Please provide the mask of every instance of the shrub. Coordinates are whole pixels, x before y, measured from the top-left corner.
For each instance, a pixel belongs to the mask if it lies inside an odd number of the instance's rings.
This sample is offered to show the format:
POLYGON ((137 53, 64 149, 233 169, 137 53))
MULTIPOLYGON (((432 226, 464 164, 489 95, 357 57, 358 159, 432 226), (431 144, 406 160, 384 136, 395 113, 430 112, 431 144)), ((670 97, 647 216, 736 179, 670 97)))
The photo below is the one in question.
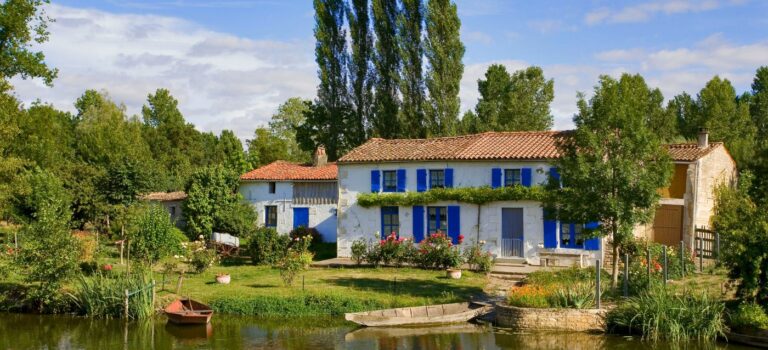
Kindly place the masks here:
POLYGON ((301 226, 300 226, 290 231, 289 235, 292 240, 294 240, 297 238, 302 238, 306 236, 311 236, 311 244, 314 245, 324 242, 322 236, 317 229, 301 226))
POLYGON ((730 326, 735 329, 768 329, 768 316, 763 308, 757 303, 750 302, 748 303, 743 303, 739 305, 736 311, 730 314, 730 326))
POLYGON ((542 287, 528 284, 519 287, 511 288, 507 297, 507 303, 512 306, 538 308, 546 308, 550 307, 549 301, 550 293, 548 290, 542 287))
POLYGON ((191 242, 185 242, 181 244, 185 249, 183 260, 189 264, 197 273, 201 273, 220 261, 218 255, 214 249, 206 247, 206 243, 203 236, 199 236, 198 240, 191 242))
POLYGON ((253 263, 257 265, 274 265, 280 261, 285 255, 287 249, 290 244, 291 240, 288 236, 278 234, 276 230, 272 228, 260 227, 254 234, 249 243, 248 252, 251 257, 253 263))
POLYGON ((454 268, 460 266, 463 262, 462 255, 459 247, 453 245, 450 237, 443 233, 438 231, 437 233, 431 234, 420 243, 417 257, 415 259, 422 268, 454 268))
POLYGON ((469 248, 464 251, 464 259, 469 266, 470 270, 482 272, 490 272, 492 268, 494 263, 494 259, 491 253, 484 250, 483 247, 486 241, 480 241, 476 244, 472 244, 469 248))
POLYGON ((129 241, 131 257, 153 264, 161 259, 182 252, 181 245, 183 241, 179 235, 177 229, 171 221, 167 211, 161 205, 153 204, 148 206, 131 222, 132 232, 129 236, 129 241))
POLYGON ((95 260, 95 258, 97 247, 97 243, 95 238, 91 233, 81 231, 74 235, 78 239, 79 243, 81 249, 79 259, 79 261, 83 262, 87 262, 95 260))
POLYGON ((665 340, 676 342, 691 340, 712 341, 724 334, 725 324, 723 315, 725 307, 723 303, 716 298, 704 293, 694 293, 683 295, 677 295, 667 289, 660 287, 653 287, 631 298, 620 304, 609 312, 606 320, 609 332, 627 333, 638 333, 642 335, 643 339, 652 341, 665 340))
POLYGON ((369 250, 373 265, 377 265, 381 262, 386 265, 394 265, 398 267, 411 262, 414 249, 412 240, 398 236, 393 232, 384 239, 380 240, 377 245, 373 245, 369 250))
POLYGON ((286 286, 291 286, 296 275, 301 272, 306 270, 312 262, 313 254, 308 249, 311 242, 311 236, 305 236, 302 238, 298 238, 294 239, 294 243, 288 250, 286 254, 277 266, 280 270, 280 275, 286 286))
POLYGON ((356 240, 352 243, 351 250, 351 258, 359 267, 366 258, 368 250, 368 246, 366 242, 361 240, 356 240))
MULTIPOLYGON (((636 294, 649 288, 647 250, 650 250, 651 256, 651 283, 662 282, 664 273, 663 266, 663 245, 658 243, 651 243, 644 240, 637 240, 628 246, 628 251, 630 255, 629 278, 628 278, 630 294, 636 294)), ((681 267, 680 248, 667 248, 668 275, 670 279, 680 279, 683 275, 683 265, 681 267)), ((683 258, 686 274, 694 272, 695 266, 692 255, 686 249, 684 260, 683 258)))
POLYGON ((548 302, 550 307, 584 309, 593 307, 595 304, 595 287, 594 283, 579 283, 572 285, 562 285, 555 289, 553 291, 548 297, 548 302))

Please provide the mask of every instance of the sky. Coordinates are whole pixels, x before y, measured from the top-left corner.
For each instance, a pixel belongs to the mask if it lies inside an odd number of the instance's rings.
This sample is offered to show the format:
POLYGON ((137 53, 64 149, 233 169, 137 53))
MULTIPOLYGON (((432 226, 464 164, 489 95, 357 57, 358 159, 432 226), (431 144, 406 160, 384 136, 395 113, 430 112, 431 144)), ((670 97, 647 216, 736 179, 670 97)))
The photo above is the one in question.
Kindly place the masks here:
MULTIPOLYGON (((242 139, 251 138, 255 129, 266 124, 279 105, 290 97, 314 98, 318 81, 314 53, 314 14, 311 0, 53 0, 45 12, 57 21, 49 26, 50 40, 38 46, 46 55, 47 62, 60 70, 52 88, 38 80, 13 80, 17 96, 28 105, 38 99, 64 110, 74 111, 74 101, 88 88, 107 92, 113 100, 124 104, 129 115, 140 114, 148 94, 165 87, 179 100, 179 107, 186 119, 204 131, 232 130, 242 139)), ((572 128, 578 91, 589 96, 601 73, 617 77, 624 72, 643 74, 651 87, 658 87, 667 99, 684 91, 694 96, 714 74, 731 80, 738 93, 748 91, 757 67, 768 64, 768 0, 568 1, 456 0, 462 25, 461 36, 466 48, 460 96, 463 110, 473 109, 478 99, 477 82, 491 63, 502 63, 511 71, 533 65, 542 67, 547 78, 555 79, 555 98, 551 106, 556 129, 572 128)))

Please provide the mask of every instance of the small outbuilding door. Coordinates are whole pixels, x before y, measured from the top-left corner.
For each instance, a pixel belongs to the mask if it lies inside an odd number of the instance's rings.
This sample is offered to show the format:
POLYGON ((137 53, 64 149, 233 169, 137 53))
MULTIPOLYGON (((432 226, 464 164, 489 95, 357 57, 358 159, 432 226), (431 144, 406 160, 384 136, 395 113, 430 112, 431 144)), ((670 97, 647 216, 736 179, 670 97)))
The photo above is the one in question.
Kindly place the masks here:
POLYGON ((309 208, 293 208, 293 229, 297 228, 301 226, 305 227, 309 227, 309 208))
POLYGON ((683 206, 677 205, 661 205, 656 212, 653 227, 653 241, 670 246, 679 246, 682 236, 683 214, 683 206))
POLYGON ((523 208, 502 208, 502 222, 501 257, 524 257, 523 247, 524 237, 523 208))

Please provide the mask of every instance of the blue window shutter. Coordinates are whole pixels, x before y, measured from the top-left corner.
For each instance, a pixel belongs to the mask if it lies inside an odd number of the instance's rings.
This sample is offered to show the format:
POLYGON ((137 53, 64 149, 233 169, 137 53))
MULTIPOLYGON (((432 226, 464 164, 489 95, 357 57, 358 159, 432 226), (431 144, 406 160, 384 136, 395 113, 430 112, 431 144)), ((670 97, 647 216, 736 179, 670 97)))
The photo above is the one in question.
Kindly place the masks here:
POLYGON ((522 168, 521 171, 521 181, 523 186, 527 187, 531 187, 532 183, 532 169, 530 168, 522 168))
POLYGON ((453 178, 454 172, 452 168, 446 168, 444 171, 444 177, 445 187, 448 188, 453 188, 453 178))
POLYGON ((544 210, 544 217, 543 221, 544 231, 544 248, 557 248, 557 221, 549 219, 547 217, 548 212, 544 210))
POLYGON ((501 187, 502 181, 502 169, 500 168, 493 168, 492 171, 492 179, 491 184, 492 188, 497 188, 501 187))
POLYGON ((560 182, 560 175, 558 170, 556 167, 552 167, 549 169, 550 175, 550 179, 555 182, 558 183, 560 182))
POLYGON ((427 173, 426 169, 417 169, 417 192, 423 192, 427 190, 427 173))
MULTIPOLYGON (((590 238, 585 241, 585 246, 584 246, 586 250, 600 250, 601 248, 601 240, 598 236, 594 238, 590 238)), ((599 223, 595 222, 590 222, 585 225, 585 228, 589 230, 594 230, 599 228, 599 223)))
POLYGON ((458 244, 458 237, 460 233, 461 228, 460 221, 460 206, 448 206, 447 209, 448 231, 448 235, 451 237, 453 244, 458 244))
POLYGON ((423 206, 412 206, 413 212, 413 237, 415 243, 421 242, 424 238, 424 224, 425 214, 423 206))
POLYGON ((397 192, 405 192, 406 190, 406 170, 404 169, 398 169, 397 172, 397 192))
POLYGON ((371 192, 380 192, 381 186, 381 182, 380 180, 381 176, 381 172, 378 170, 372 170, 371 173, 371 192))

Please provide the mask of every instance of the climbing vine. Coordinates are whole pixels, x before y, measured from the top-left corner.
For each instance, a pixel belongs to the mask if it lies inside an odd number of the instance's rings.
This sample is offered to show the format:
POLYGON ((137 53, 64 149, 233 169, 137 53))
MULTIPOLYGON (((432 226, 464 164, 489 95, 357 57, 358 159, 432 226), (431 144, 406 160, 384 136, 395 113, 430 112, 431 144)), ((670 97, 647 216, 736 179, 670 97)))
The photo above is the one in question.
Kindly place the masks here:
POLYGON ((481 205, 498 201, 510 201, 523 200, 542 201, 546 193, 545 188, 539 186, 529 187, 519 186, 492 188, 487 186, 481 187, 434 189, 424 192, 382 193, 360 193, 357 198, 357 203, 361 206, 366 208, 378 206, 405 206, 424 205, 441 201, 453 201, 481 205))

